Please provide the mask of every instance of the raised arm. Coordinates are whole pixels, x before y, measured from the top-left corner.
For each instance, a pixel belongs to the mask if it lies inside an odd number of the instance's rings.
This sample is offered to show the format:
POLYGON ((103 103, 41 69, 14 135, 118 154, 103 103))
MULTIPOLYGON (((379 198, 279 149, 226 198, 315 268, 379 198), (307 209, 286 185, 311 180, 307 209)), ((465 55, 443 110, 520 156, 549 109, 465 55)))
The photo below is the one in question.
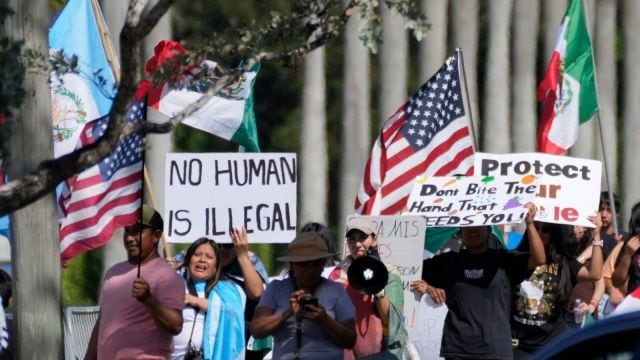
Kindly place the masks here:
POLYGON ((636 235, 631 238, 626 244, 623 248, 623 254, 619 263, 616 267, 611 279, 613 286, 617 287, 621 287, 624 285, 628 278, 629 269, 632 257, 633 257, 640 247, 640 236, 636 235))
POLYGON ((591 263, 588 270, 584 267, 581 268, 578 273, 578 281, 598 281, 602 276, 602 271, 604 262, 602 250, 603 244, 600 235, 601 231, 600 231, 602 224, 601 217, 597 215, 593 215, 588 218, 596 225, 593 233, 591 263))
POLYGON ((142 278, 138 278, 133 282, 132 296, 142 303, 149 312, 156 323, 174 335, 181 333, 183 320, 181 311, 169 307, 161 303, 151 292, 148 283, 142 278))
POLYGON ((535 226, 534 219, 538 208, 532 203, 530 202, 524 205, 528 210, 525 220, 526 229, 528 237, 531 254, 529 259, 528 266, 529 269, 534 269, 538 266, 544 264, 546 261, 544 245, 538 232, 535 226))
POLYGON ((251 261, 249 254, 249 247, 247 229, 243 227, 240 229, 234 229, 231 233, 231 237, 234 244, 234 249, 238 263, 240 267, 245 281, 244 284, 245 290, 248 298, 255 300, 259 299, 262 295, 264 291, 264 284, 262 279, 256 270, 254 265, 251 261))

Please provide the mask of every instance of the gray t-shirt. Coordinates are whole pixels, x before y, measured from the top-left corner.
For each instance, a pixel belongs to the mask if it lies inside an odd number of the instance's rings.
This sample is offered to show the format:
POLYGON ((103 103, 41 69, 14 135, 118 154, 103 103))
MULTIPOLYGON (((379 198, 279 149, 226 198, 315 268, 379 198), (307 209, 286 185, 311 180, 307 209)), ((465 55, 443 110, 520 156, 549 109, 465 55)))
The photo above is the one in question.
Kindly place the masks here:
MULTIPOLYGON (((302 331, 300 357, 304 359, 343 359, 343 349, 331 341, 323 329, 313 321, 302 319, 302 331)), ((317 297, 320 305, 324 307, 328 315, 340 322, 355 318, 355 309, 342 285, 323 278, 320 284, 315 290, 313 296, 317 297)), ((296 343, 296 316, 291 316, 286 323, 273 334, 274 340, 273 359, 295 359, 296 343)), ((278 312, 284 311, 289 305, 290 294, 294 291, 289 278, 281 280, 275 280, 268 285, 257 307, 271 308, 278 312)))

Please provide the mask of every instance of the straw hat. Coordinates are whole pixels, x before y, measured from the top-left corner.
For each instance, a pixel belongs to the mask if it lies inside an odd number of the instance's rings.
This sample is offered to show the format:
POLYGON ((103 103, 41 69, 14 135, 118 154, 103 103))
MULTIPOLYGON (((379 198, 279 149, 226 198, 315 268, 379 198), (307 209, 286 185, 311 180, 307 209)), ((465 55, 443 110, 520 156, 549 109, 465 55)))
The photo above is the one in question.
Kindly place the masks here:
POLYGON ((329 253, 325 242, 316 232, 302 232, 296 236, 296 237, 288 246, 286 255, 277 258, 278 261, 285 262, 302 262, 326 258, 335 255, 335 253, 329 253))

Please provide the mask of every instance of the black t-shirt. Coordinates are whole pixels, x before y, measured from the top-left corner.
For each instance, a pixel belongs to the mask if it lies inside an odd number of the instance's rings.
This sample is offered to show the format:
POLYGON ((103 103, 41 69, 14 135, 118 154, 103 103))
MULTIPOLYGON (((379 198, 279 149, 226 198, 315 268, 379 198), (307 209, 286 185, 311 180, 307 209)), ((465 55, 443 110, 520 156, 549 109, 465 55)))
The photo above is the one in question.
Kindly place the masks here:
MULTIPOLYGON (((514 339, 518 339, 520 348, 530 351, 534 350, 542 346, 562 332, 568 329, 567 317, 569 314, 566 309, 566 301, 561 303, 558 297, 561 267, 558 263, 539 265, 527 280, 523 281, 515 288, 512 321, 511 327, 514 339)), ((570 259, 568 263, 571 286, 575 286, 577 282, 577 275, 583 265, 574 259, 570 259)))
POLYGON ((466 251, 445 253, 424 261, 422 278, 431 285, 446 290, 446 303, 449 310, 445 320, 440 357, 458 357, 482 359, 512 359, 512 351, 509 314, 510 314, 512 289, 518 283, 529 276, 531 272, 528 268, 529 254, 490 249, 483 253, 471 254, 466 251))

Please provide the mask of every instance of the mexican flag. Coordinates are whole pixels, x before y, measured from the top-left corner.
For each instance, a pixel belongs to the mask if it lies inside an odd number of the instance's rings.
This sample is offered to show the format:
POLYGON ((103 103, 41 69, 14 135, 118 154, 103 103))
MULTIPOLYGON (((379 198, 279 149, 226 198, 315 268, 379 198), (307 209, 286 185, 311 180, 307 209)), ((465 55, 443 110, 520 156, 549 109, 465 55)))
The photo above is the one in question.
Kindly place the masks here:
POLYGON ((640 311, 640 288, 638 288, 626 297, 624 299, 616 308, 611 315, 618 315, 627 313, 631 312, 640 311))
MULTIPOLYGON (((251 152, 259 152, 258 139, 256 121, 253 109, 253 87, 259 68, 259 64, 249 71, 244 73, 236 83, 225 89, 222 94, 215 95, 199 109, 183 119, 182 123, 239 144, 251 152)), ((202 84, 202 80, 193 80, 188 76, 203 71, 218 77, 217 62, 205 60, 196 67, 189 68, 185 74, 180 76, 178 81, 187 85, 180 89, 172 88, 165 83, 155 87, 148 80, 143 86, 147 87, 148 99, 148 106, 166 115, 172 117, 202 97, 204 91, 200 91, 208 84, 202 84)), ((154 50, 156 54, 147 62, 146 72, 151 75, 160 69, 160 65, 172 58, 177 54, 183 54, 187 52, 179 43, 172 41, 161 41, 154 50)))
POLYGON ((538 131, 538 151, 546 153, 561 155, 577 141, 579 125, 588 121, 599 108, 597 97, 595 78, 595 68, 592 49, 581 0, 572 0, 564 18, 552 57, 543 80, 540 84, 538 90, 538 100, 544 102, 544 108, 538 131))

